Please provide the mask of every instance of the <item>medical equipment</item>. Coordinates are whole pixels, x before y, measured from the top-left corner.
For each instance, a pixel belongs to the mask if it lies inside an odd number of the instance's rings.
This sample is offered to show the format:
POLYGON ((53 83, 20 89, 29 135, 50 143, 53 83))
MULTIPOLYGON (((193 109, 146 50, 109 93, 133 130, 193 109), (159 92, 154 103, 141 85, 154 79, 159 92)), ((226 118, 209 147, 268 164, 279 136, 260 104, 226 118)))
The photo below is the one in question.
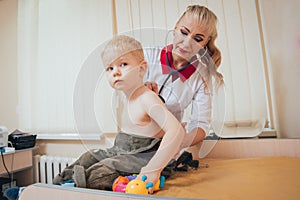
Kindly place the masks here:
POLYGON ((162 98, 161 93, 164 88, 166 83, 172 75, 173 76, 177 76, 178 74, 179 73, 191 65, 192 65, 196 62, 199 61, 203 64, 201 60, 203 56, 207 53, 207 48, 202 48, 204 49, 204 53, 200 56, 199 54, 196 54, 196 57, 198 57, 191 62, 189 62, 185 65, 179 69, 173 69, 171 66, 168 55, 168 51, 166 47, 166 61, 169 72, 168 76, 167 77, 164 81, 162 85, 159 90, 158 95, 161 100, 165 103, 165 101, 163 97, 162 98))

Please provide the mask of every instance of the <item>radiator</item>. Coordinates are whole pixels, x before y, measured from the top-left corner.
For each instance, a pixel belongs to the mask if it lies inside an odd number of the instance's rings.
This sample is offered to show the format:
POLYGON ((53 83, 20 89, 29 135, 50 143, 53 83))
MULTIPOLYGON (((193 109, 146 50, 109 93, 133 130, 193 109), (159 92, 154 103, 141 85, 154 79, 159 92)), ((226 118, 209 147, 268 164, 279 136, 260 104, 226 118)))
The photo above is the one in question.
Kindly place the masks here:
POLYGON ((67 166, 73 163, 76 159, 77 158, 67 157, 54 156, 42 155, 36 155, 35 157, 34 155, 35 171, 35 182, 52 184, 52 181, 54 177, 58 174, 67 166))

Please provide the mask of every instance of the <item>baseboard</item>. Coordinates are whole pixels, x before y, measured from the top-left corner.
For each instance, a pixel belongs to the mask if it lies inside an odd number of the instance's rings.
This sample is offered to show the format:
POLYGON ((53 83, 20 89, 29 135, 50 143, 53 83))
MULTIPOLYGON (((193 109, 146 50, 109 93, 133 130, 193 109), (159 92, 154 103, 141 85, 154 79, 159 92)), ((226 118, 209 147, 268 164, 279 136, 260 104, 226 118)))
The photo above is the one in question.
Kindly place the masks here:
MULTIPOLYGON (((220 139, 216 144, 212 150, 208 153, 206 157, 211 158, 246 158, 254 157, 277 156, 283 156, 296 157, 300 157, 300 139, 288 139, 272 138, 260 139, 256 138, 254 139, 228 139, 224 140, 220 139)), ((201 144, 189 148, 189 151, 192 152, 195 158, 199 157, 199 151, 201 151, 201 144)), ((216 142, 214 141, 204 141, 207 142, 216 142)))

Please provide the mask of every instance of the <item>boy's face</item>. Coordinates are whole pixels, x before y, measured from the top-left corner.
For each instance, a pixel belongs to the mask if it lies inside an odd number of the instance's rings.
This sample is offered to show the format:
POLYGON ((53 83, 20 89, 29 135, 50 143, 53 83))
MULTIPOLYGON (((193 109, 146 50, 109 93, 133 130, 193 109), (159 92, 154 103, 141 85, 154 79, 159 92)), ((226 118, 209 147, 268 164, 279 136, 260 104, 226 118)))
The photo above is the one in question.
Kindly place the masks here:
MULTIPOLYGON (((142 66, 145 62, 146 61, 141 61, 132 53, 126 53, 115 59, 111 62, 105 66, 105 71, 110 85, 115 89, 124 91, 129 90, 139 85, 142 80, 145 73, 145 71, 142 66)), ((117 54, 118 52, 114 53, 117 54)))

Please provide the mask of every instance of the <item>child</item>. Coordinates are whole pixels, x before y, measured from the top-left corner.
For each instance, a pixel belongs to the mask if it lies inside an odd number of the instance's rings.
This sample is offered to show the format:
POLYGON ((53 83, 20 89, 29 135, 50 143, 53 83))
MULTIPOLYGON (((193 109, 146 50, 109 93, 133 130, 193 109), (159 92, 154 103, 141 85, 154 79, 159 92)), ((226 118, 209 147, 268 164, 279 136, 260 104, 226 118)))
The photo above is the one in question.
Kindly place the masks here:
MULTIPOLYGON (((121 35, 115 37, 107 43, 101 55, 102 60, 105 68, 105 72, 110 85, 115 89, 123 92, 124 96, 123 100, 124 106, 120 126, 121 132, 117 134, 113 148, 95 150, 84 154, 74 163, 63 170, 63 172, 55 177, 53 183, 58 185, 62 182, 73 178, 77 186, 90 188, 111 190, 114 179, 120 175, 124 176, 138 173, 140 180, 142 175, 148 176, 146 182, 151 182, 155 183, 159 178, 163 170, 178 152, 185 133, 183 128, 180 123, 168 110, 156 94, 147 88, 143 82, 143 78, 147 70, 147 66, 141 44, 131 37, 121 35)), ((149 187, 149 192, 152 193, 153 189, 149 187)))

